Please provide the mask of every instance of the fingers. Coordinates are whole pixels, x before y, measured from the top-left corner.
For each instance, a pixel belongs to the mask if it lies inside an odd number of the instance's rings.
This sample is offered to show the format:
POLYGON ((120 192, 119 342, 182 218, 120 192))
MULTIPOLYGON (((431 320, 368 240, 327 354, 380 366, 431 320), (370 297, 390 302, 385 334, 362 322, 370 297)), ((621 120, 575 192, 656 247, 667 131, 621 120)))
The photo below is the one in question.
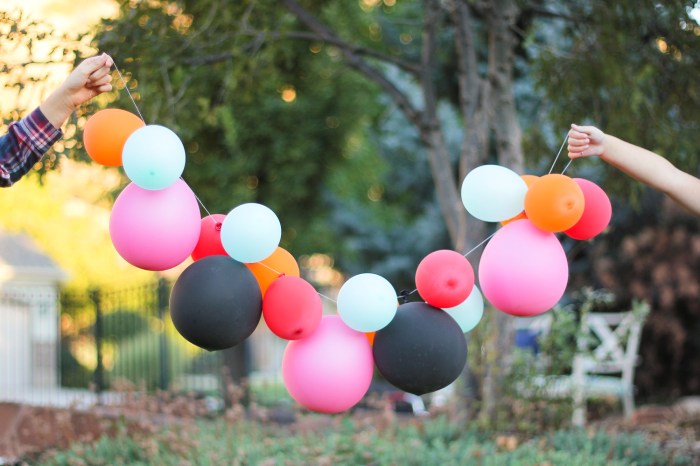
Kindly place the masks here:
POLYGON ((87 87, 91 87, 95 88, 108 84, 112 81, 112 77, 110 74, 106 74, 101 76, 96 79, 92 76, 88 79, 88 83, 86 85, 87 87))
POLYGON ((85 76, 90 76, 94 73, 105 67, 108 73, 110 65, 106 67, 107 61, 111 61, 111 57, 105 54, 100 55, 91 57, 86 59, 78 65, 77 70, 81 72, 85 76))

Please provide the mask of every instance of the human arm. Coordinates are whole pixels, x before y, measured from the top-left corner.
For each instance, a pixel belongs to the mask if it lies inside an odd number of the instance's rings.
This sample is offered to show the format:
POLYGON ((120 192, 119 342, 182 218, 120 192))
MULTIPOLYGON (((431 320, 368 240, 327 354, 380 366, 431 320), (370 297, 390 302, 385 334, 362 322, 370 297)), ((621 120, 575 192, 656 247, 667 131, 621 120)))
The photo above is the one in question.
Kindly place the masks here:
POLYGON ((85 60, 78 65, 58 88, 50 94, 44 102, 29 115, 21 120, 10 124, 7 134, 0 136, 0 187, 9 187, 30 170, 62 135, 60 127, 78 106, 103 92, 111 90, 109 71, 113 62, 109 55, 103 54, 85 60))
POLYGON ((103 54, 89 58, 80 63, 57 89, 52 92, 40 106, 41 110, 54 127, 59 128, 78 107, 101 93, 112 90, 110 70, 113 62, 110 56, 103 54))
POLYGON ((597 156, 637 180, 667 195, 694 214, 700 217, 700 179, 679 169, 666 159, 653 152, 622 140, 614 136, 604 133, 598 128, 591 126, 580 126, 572 124, 568 137, 568 150, 570 159, 587 156, 597 156))
POLYGON ((38 107, 31 114, 19 121, 11 123, 6 134, 0 137, 0 187, 9 187, 31 169, 49 149, 52 145, 62 137, 62 131, 51 124, 38 107))

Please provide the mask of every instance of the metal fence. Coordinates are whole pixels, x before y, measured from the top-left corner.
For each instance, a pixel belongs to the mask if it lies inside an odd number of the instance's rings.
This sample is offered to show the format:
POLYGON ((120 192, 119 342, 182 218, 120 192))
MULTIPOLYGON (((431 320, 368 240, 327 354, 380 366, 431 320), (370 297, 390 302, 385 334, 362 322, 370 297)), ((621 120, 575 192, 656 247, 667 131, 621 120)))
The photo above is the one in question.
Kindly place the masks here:
POLYGON ((274 337, 263 324, 248 340, 234 350, 233 355, 221 351, 208 352, 189 343, 177 333, 170 319, 168 304, 171 284, 166 279, 148 285, 121 289, 57 290, 32 287, 4 289, 0 292, 0 310, 4 323, 0 327, 0 400, 45 405, 108 403, 126 391, 165 391, 195 394, 221 400, 225 392, 226 363, 238 375, 249 375, 255 379, 259 391, 267 398, 284 398, 285 392, 280 381, 280 368, 284 342, 274 337))

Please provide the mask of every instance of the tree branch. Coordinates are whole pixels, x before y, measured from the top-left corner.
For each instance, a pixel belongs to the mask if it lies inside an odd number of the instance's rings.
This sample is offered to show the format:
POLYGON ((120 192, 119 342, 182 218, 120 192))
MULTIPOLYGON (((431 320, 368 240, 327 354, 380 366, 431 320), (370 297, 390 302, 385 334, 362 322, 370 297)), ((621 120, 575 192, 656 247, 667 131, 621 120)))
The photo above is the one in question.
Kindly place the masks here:
MULTIPOLYGON (((323 37, 316 33, 300 31, 280 32, 276 31, 272 32, 259 31, 247 29, 240 34, 253 36, 257 39, 262 38, 266 40, 274 40, 295 39, 313 41, 320 41, 334 45, 343 50, 347 50, 356 55, 374 58, 393 65, 413 75, 417 75, 420 69, 418 65, 374 50, 352 44, 342 40, 336 36, 330 37, 323 37)), ((184 63, 190 65, 210 64, 230 59, 234 56, 232 52, 218 54, 202 57, 194 57, 185 59, 184 63)))
POLYGON ((380 86, 392 99, 407 118, 411 122, 420 128, 422 124, 422 112, 414 107, 406 94, 389 81, 379 70, 371 66, 356 52, 357 48, 340 39, 332 30, 307 11, 298 3, 294 0, 282 0, 281 3, 306 26, 317 35, 317 39, 333 43, 339 47, 348 65, 380 86))

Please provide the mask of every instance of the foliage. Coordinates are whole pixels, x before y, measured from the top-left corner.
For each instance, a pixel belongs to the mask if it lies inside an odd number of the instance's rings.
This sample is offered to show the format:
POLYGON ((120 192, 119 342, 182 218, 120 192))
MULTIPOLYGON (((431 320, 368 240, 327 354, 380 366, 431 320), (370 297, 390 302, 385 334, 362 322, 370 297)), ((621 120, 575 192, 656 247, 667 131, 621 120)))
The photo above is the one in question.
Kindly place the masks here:
MULTIPOLYGON (((373 92, 352 75, 330 65, 337 57, 331 46, 305 40, 289 41, 280 46, 270 47, 268 38, 248 37, 232 26, 248 17, 252 8, 264 29, 285 29, 289 15, 278 14, 263 3, 250 5, 210 0, 205 2, 121 2, 120 16, 112 20, 104 20, 95 33, 94 45, 114 57, 147 123, 167 126, 178 134, 187 149, 188 162, 183 176, 209 211, 225 213, 242 202, 262 202, 274 210, 280 218, 283 228, 283 244, 296 255, 332 250, 335 244, 325 222, 329 207, 324 203, 323 194, 328 175, 342 167, 349 137, 361 138, 356 129, 373 110, 373 92)), ((128 95, 122 91, 114 106, 135 111, 128 95)))
POLYGON ((583 430, 563 431, 533 437, 525 440, 461 427, 453 421, 439 417, 434 419, 398 424, 383 428, 367 419, 339 418, 319 430, 295 433, 273 426, 242 420, 238 423, 202 422, 188 426, 175 424, 150 436, 130 436, 125 431, 113 438, 102 437, 95 445, 77 444, 66 451, 49 453, 37 464, 48 465, 149 464, 174 465, 186 462, 203 465, 234 464, 299 465, 304 464, 397 464, 416 465, 439 464, 477 464, 487 466, 501 465, 564 464, 587 466, 605 464, 617 466, 630 465, 690 465, 690 459, 682 455, 672 455, 660 449, 659 445, 640 434, 616 433, 589 433, 583 430))
POLYGON ((140 312, 128 310, 118 310, 107 314, 102 317, 102 334, 105 339, 118 343, 122 342, 148 330, 149 326, 149 320, 140 312))
POLYGON ((182 374, 189 362, 189 358, 180 341, 168 336, 166 340, 166 356, 161 351, 161 340, 158 333, 147 330, 126 340, 122 340, 114 347, 115 359, 114 366, 108 374, 111 380, 115 381, 123 378, 130 381, 138 386, 143 383, 147 389, 151 390, 159 387, 160 382, 161 370, 167 370, 167 375, 171 380, 182 374), (168 365, 164 367, 161 361, 161 357, 166 357, 168 365))
MULTIPOLYGON (((696 6, 696 1, 663 0, 642 5, 632 0, 610 2, 603 0, 589 0, 580 2, 551 2, 551 9, 561 14, 561 20, 539 20, 529 44, 534 81, 543 98, 541 110, 545 110, 557 128, 567 128, 571 122, 593 123, 609 133, 663 154, 683 169, 695 173, 699 158, 694 138, 700 129, 700 94, 696 85, 697 65, 700 58, 700 25, 690 17, 689 11, 696 6)), ((616 170, 605 170, 605 184, 607 191, 639 195, 639 186, 616 170)), ((577 170, 588 162, 578 160, 574 165, 577 170)))
POLYGON ((622 309, 629 308, 635 300, 644 300, 650 304, 651 310, 642 331, 639 354, 639 365, 635 373, 638 402, 665 402, 676 397, 697 394, 700 387, 700 362, 696 356, 700 350, 700 290, 697 285, 700 281, 700 233, 697 220, 669 203, 662 203, 657 195, 645 198, 638 213, 620 205, 617 212, 627 218, 585 251, 585 259, 589 265, 572 274, 573 286, 579 286, 583 281, 605 287, 615 293, 618 299, 617 306, 622 309))
POLYGON ((43 183, 39 183, 35 177, 29 176, 2 193, 0 197, 0 224, 6 231, 27 233, 41 249, 69 274, 68 282, 73 286, 82 288, 101 284, 126 285, 152 280, 153 273, 136 269, 119 257, 111 243, 109 235, 109 206, 104 197, 104 189, 115 181, 109 170, 83 164, 65 162, 60 169, 46 174, 43 183))
POLYGON ((71 350, 70 345, 70 340, 62 339, 60 346, 60 378, 62 387, 67 387, 84 388, 89 386, 93 380, 94 371, 90 370, 84 366, 76 359, 71 350))

